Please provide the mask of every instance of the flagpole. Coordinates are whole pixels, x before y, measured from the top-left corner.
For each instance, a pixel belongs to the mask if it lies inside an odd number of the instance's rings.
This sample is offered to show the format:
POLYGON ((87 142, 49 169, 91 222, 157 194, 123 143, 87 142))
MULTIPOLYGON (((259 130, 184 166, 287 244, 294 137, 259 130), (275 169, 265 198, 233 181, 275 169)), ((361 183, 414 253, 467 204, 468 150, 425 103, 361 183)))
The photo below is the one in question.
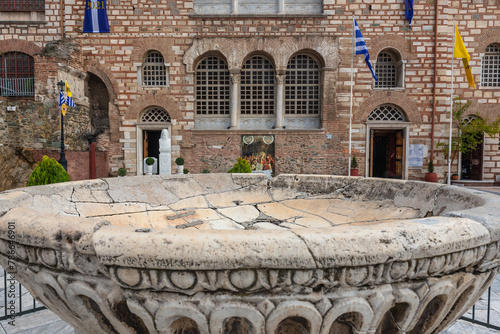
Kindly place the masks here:
POLYGON ((353 74, 353 70, 354 48, 354 41, 355 29, 354 16, 353 14, 352 21, 352 47, 351 62, 351 66, 350 97, 350 105, 349 126, 349 140, 348 161, 348 176, 351 176, 351 152, 352 132, 352 119, 353 97, 353 81, 354 83, 353 74))
POLYGON ((449 137, 448 160, 448 167, 447 184, 450 185, 451 183, 451 171, 452 137, 452 133, 453 111, 453 100, 454 78, 454 59, 455 39, 456 29, 455 22, 455 18, 453 18, 453 32, 452 53, 452 57, 451 61, 452 61, 451 83, 450 106, 450 114, 449 133, 449 137))

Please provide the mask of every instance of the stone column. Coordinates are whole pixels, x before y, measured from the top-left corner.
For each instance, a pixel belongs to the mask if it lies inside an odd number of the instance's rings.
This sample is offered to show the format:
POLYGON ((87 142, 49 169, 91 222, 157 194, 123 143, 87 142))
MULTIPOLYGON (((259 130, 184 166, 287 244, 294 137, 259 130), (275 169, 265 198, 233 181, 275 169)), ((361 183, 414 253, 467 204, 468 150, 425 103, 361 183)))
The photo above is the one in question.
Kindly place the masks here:
POLYGON ((162 129, 161 136, 159 142, 159 175, 171 175, 171 141, 168 129, 162 129))
POLYGON ((278 14, 285 14, 285 0, 278 0, 278 14))
POLYGON ((285 97, 284 92, 284 82, 286 75, 283 71, 278 71, 276 75, 277 88, 276 93, 276 111, 275 118, 276 116, 275 127, 277 129, 282 129, 284 124, 284 101, 285 97))
POLYGON ((240 101, 240 81, 241 69, 230 70, 231 83, 230 100, 230 108, 231 124, 230 129, 239 129, 239 117, 240 107, 239 109, 240 101))

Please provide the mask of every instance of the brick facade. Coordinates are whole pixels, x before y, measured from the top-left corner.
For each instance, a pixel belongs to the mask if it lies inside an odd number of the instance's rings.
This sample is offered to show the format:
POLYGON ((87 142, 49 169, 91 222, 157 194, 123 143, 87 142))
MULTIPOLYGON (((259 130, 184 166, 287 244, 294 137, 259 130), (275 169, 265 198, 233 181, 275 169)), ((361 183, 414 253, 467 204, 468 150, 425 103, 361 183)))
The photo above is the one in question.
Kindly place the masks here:
MULTIPOLYGON (((226 172, 241 153, 241 136, 245 134, 271 134, 275 136, 276 173, 347 174, 349 127, 352 44, 352 18, 354 14, 369 49, 372 63, 376 63, 378 53, 388 48, 394 50, 403 60, 404 82, 402 86, 391 90, 374 88, 371 75, 361 56, 354 56, 354 67, 352 147, 362 175, 369 175, 372 150, 368 128, 376 131, 404 129, 408 145, 425 145, 423 166, 408 168, 406 147, 403 162, 409 179, 423 179, 429 157, 433 155, 437 173, 443 177, 447 164, 442 153, 433 147, 440 141, 447 142, 451 83, 451 54, 454 16, 471 57, 470 65, 478 88, 474 90, 468 87, 463 66, 457 59, 454 64, 454 95, 473 101, 470 111, 488 119, 500 116, 500 87, 480 87, 481 58, 487 45, 500 42, 500 4, 495 0, 467 1, 415 1, 413 23, 410 31, 404 15, 404 2, 393 0, 374 2, 323 0, 323 15, 210 16, 193 14, 193 1, 108 0, 107 11, 111 30, 109 34, 82 34, 85 1, 65 3, 64 37, 77 46, 67 58, 60 53, 40 52, 61 39, 59 0, 46 0, 45 22, 0 23, 0 48, 2 52, 15 50, 28 53, 35 58, 36 97, 30 101, 0 97, 0 137, 4 145, 26 145, 41 149, 49 148, 56 139, 44 140, 44 134, 29 129, 41 127, 57 128, 56 82, 61 79, 69 81, 79 108, 77 125, 68 129, 69 150, 81 150, 86 144, 82 138, 90 128, 88 113, 89 90, 86 85, 90 74, 100 78, 109 95, 109 131, 98 135, 98 149, 109 154, 109 173, 113 174, 121 167, 126 167, 132 175, 141 170, 139 159, 143 158, 141 137, 151 125, 138 124, 142 113, 148 107, 157 106, 167 110, 172 122, 163 126, 170 129, 172 144, 172 161, 179 156, 185 157, 185 167, 195 174, 206 168, 213 172, 226 172), (209 55, 219 55, 225 60, 231 73, 239 73, 245 60, 255 54, 266 55, 272 62, 277 74, 284 74, 289 57, 299 52, 311 53, 321 64, 321 125, 319 129, 283 129, 251 130, 240 128, 209 130, 196 128, 195 91, 195 67, 200 60, 209 55), (146 87, 141 84, 141 71, 145 55, 149 50, 156 50, 164 57, 170 84, 162 87, 146 87), (394 105, 405 113, 406 121, 402 124, 367 126, 368 115, 377 107, 385 104, 394 105), (52 117, 31 119, 24 113, 17 131, 26 133, 16 142, 6 105, 24 106, 30 104, 52 117)), ((484 139, 483 180, 494 180, 500 177, 499 137, 484 139)))

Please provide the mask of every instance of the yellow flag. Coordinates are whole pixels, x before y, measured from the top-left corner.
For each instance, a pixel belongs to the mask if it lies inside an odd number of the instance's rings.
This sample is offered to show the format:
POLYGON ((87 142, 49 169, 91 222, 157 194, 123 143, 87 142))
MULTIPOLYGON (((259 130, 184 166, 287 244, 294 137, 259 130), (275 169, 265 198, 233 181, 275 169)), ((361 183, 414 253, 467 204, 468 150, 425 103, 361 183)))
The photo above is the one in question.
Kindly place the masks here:
POLYGON ((454 54, 454 58, 462 58, 466 74, 467 79, 470 87, 473 87, 475 90, 475 85, 474 80, 469 64, 470 56, 468 52, 462 39, 457 26, 455 24, 455 37, 454 54))
POLYGON ((61 104, 61 109, 62 115, 64 115, 65 117, 67 110, 67 106, 68 105, 64 104, 62 106, 61 104))
POLYGON ((68 82, 66 80, 65 92, 66 90, 67 97, 72 97, 72 94, 70 90, 68 82))

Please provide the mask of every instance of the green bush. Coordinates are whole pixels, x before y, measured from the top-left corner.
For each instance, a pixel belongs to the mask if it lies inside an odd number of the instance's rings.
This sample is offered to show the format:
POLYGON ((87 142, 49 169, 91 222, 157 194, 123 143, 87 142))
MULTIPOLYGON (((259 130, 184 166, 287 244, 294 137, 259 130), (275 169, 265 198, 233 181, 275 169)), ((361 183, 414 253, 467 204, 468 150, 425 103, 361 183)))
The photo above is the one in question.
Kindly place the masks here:
POLYGON ((434 168, 433 161, 431 160, 429 160, 428 166, 427 171, 428 169, 428 173, 432 173, 434 172, 434 168))
POLYGON ((126 176, 127 172, 127 169, 122 167, 123 168, 119 168, 118 171, 118 175, 121 176, 126 176))
POLYGON ((152 157, 147 157, 145 162, 147 166, 148 165, 152 165, 156 162, 155 161, 152 157))
POLYGON ((252 172, 251 167, 248 161, 239 157, 236 163, 234 165, 228 172, 229 173, 250 173, 252 172))
POLYGON ((185 174, 189 174, 189 170, 185 168, 183 170, 184 175, 185 174))
POLYGON ((200 172, 203 173, 210 173, 210 170, 208 169, 204 169, 200 172))
POLYGON ((176 165, 180 166, 183 165, 184 165, 184 159, 182 157, 178 157, 175 161, 176 165))
POLYGON ((358 166, 357 161, 355 156, 353 156, 351 162, 351 169, 356 169, 358 166))
POLYGON ((54 158, 50 158, 47 156, 43 156, 42 161, 39 162, 37 166, 33 171, 30 176, 27 185, 28 186, 42 185, 69 181, 69 176, 65 169, 54 158))

